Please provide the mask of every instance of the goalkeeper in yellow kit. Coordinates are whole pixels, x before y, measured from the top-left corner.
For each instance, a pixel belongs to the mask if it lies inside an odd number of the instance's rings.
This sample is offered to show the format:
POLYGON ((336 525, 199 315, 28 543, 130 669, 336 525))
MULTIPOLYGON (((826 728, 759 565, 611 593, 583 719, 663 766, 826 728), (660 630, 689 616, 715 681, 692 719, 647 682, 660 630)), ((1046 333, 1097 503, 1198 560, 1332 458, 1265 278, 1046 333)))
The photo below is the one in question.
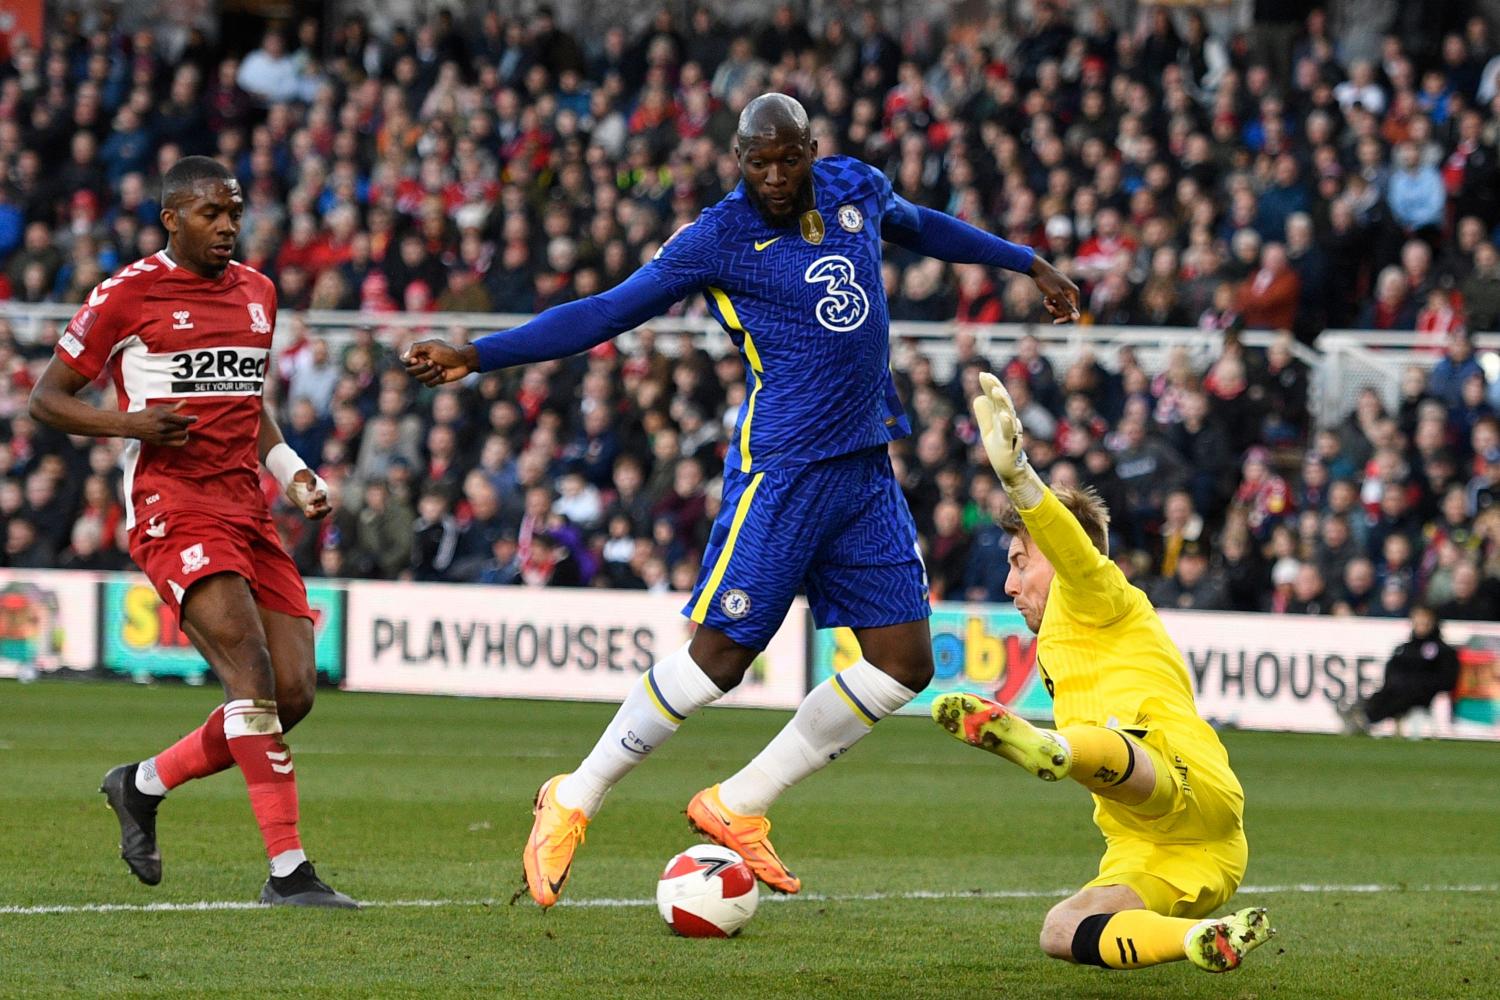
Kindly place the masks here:
POLYGON ((948 694, 934 702, 933 718, 957 738, 1006 758, 1050 782, 1066 776, 1087 787, 1095 799, 1094 819, 1108 844, 1096 878, 1048 912, 1041 934, 1041 947, 1052 958, 1128 970, 1183 959, 1211 972, 1228 971, 1273 934, 1263 908, 1244 909, 1219 919, 1210 917, 1236 892, 1245 871, 1248 849, 1242 825, 1243 793, 1217 735, 1196 713, 1189 672, 1149 601, 1107 557, 1108 512, 1092 490, 1049 490, 1030 467, 1021 445, 1021 426, 1007 391, 993 375, 984 374, 973 408, 986 451, 1014 507, 1000 523, 1011 536, 1006 591, 1036 637, 1038 669, 1053 700, 1057 730, 1038 729, 998 704, 971 694, 948 694))

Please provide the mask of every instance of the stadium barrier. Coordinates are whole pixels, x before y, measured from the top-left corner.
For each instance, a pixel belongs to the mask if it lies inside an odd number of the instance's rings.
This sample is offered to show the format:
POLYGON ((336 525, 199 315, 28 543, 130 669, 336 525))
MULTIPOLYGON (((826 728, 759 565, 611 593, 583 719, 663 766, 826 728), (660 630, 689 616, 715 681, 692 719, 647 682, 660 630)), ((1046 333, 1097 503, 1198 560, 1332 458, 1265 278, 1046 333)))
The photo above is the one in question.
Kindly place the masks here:
MULTIPOLYGON (((1428 370, 1442 358, 1443 335, 1407 331, 1391 332, 1347 330, 1326 330, 1317 338, 1316 345, 1320 358, 1318 366, 1316 414, 1324 424, 1335 422, 1354 410, 1359 394, 1367 388, 1374 390, 1390 413, 1399 410, 1401 377, 1404 369, 1414 365, 1428 370)), ((1500 332, 1479 332, 1472 337, 1477 353, 1476 358, 1489 382, 1500 380, 1500 332)))
MULTIPOLYGON (((683 595, 588 589, 537 589, 456 584, 310 580, 307 588, 315 612, 319 672, 346 690, 618 702, 653 661, 687 639, 693 626, 681 616, 683 595)), ((1410 635, 1406 620, 1168 611, 1160 615, 1187 662, 1201 715, 1218 724, 1249 729, 1329 733, 1342 729, 1337 707, 1380 688, 1389 654, 1410 635)), ((202 684, 209 672, 140 574, 0 569, 0 677, 49 675, 126 676, 142 682, 165 676, 202 684)), ((1035 640, 1011 605, 939 603, 932 618, 935 681, 905 712, 925 715, 937 694, 959 689, 983 692, 1040 721, 1050 717, 1051 699, 1036 669, 1035 640)), ((848 629, 815 630, 801 600, 743 683, 720 703, 729 706, 794 709, 809 689, 859 658, 858 646, 848 629)), ((1500 623, 1446 622, 1443 636, 1459 650, 1463 676, 1442 709, 1430 714, 1426 735, 1500 741, 1500 623)))
MULTIPOLYGON (((894 321, 891 325, 892 338, 898 342, 894 360, 899 366, 906 343, 931 360, 936 378, 949 380, 958 358, 954 335, 961 329, 974 337, 976 351, 997 364, 1014 355, 1022 338, 1035 337, 1043 354, 1060 372, 1087 349, 1109 370, 1118 370, 1118 352, 1128 346, 1149 374, 1164 370, 1173 349, 1184 348, 1201 371, 1219 355, 1223 333, 1178 327, 1154 327, 894 321)), ((1398 333, 1340 330, 1326 332, 1313 348, 1294 343, 1293 354, 1310 369, 1312 415, 1322 427, 1336 423, 1351 411, 1360 389, 1374 385, 1393 406, 1400 366, 1408 362, 1430 366, 1439 356, 1413 332, 1398 333)), ((336 350, 351 342, 357 329, 370 329, 383 341, 393 341, 401 331, 418 331, 425 336, 475 336, 520 325, 533 317, 522 314, 443 313, 369 313, 346 311, 279 312, 273 350, 286 346, 303 327, 327 339, 336 350)), ((51 341, 77 309, 73 304, 0 302, 0 315, 23 342, 51 341)), ((735 349, 728 337, 710 316, 663 316, 645 326, 661 334, 687 334, 693 344, 717 356, 735 349)), ((1262 349, 1277 338, 1274 332, 1253 330, 1242 334, 1245 345, 1262 349)), ((1480 334, 1475 341, 1481 349, 1500 347, 1500 334, 1480 334)), ((674 338, 663 338, 659 348, 670 356, 679 350, 674 338)), ((622 350, 635 348, 635 331, 620 337, 622 350)))

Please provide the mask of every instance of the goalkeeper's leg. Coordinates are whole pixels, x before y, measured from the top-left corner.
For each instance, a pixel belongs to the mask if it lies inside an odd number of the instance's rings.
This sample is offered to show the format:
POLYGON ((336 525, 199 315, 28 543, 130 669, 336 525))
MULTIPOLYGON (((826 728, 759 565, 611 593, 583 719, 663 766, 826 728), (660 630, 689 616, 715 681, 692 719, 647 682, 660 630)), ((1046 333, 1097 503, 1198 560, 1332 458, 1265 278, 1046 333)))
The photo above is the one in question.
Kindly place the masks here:
POLYGON ((1171 776, 1156 765, 1146 748, 1118 730, 1094 726, 1067 726, 1055 731, 1036 727, 998 703, 969 693, 945 694, 934 701, 932 712, 934 720, 958 739, 1008 759, 1044 780, 1054 781, 1067 776, 1097 795, 1130 806, 1139 806, 1146 816, 1165 812, 1173 790, 1171 776), (1151 807, 1155 799, 1162 799, 1163 807, 1153 813, 1151 807))
MULTIPOLYGON (((1138 890, 1126 885, 1090 886, 1054 907, 1045 919, 1039 943, 1047 955, 1066 961, 1112 969, 1127 970, 1185 960, 1208 972, 1225 972, 1237 968, 1246 954, 1275 935, 1264 908, 1247 908, 1219 918, 1197 919, 1164 915, 1149 907, 1138 890)), ((1164 894, 1175 894, 1171 887, 1161 883, 1164 894)), ((1158 900, 1157 908, 1167 908, 1158 900)))

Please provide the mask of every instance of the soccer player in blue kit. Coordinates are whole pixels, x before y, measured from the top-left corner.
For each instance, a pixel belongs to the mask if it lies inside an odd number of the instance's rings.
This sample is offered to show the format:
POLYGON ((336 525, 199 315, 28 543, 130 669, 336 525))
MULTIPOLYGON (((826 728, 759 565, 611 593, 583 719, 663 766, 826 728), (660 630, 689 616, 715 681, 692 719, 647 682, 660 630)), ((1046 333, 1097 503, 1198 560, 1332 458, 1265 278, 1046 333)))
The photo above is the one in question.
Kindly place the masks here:
POLYGON ((748 390, 727 456, 721 511, 712 528, 696 588, 683 612, 699 625, 690 642, 654 664, 630 693, 592 751, 576 769, 545 781, 535 798, 534 825, 522 857, 527 887, 543 908, 556 904, 587 826, 611 787, 671 736, 687 717, 732 689, 780 626, 799 588, 805 589, 818 628, 850 627, 863 657, 810 692, 786 727, 740 772, 696 794, 686 809, 690 822, 706 837, 741 854, 759 878, 774 890, 794 894, 802 885, 773 850, 765 814, 781 792, 843 755, 879 721, 914 698, 932 678, 928 588, 914 522, 891 468, 886 444, 911 432, 890 373, 888 314, 881 276, 882 239, 946 262, 987 264, 1031 275, 1057 323, 1077 318, 1078 288, 1033 251, 898 197, 881 171, 846 156, 817 159, 805 109, 787 95, 771 93, 752 100, 740 115, 735 146, 743 183, 667 242, 656 258, 611 291, 551 308, 520 327, 488 335, 466 345, 419 341, 403 357, 409 373, 431 387, 469 374, 573 355, 645 323, 691 293, 700 292, 743 356, 748 390))

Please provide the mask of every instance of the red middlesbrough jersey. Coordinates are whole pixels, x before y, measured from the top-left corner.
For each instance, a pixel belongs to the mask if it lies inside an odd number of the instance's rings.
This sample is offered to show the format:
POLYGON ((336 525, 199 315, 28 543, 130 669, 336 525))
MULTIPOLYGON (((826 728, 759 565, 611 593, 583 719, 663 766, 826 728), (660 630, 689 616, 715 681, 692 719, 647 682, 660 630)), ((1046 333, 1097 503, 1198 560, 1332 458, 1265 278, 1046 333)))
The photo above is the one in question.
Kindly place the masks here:
POLYGON ((164 251, 130 265, 96 287, 55 346, 57 357, 90 380, 108 372, 116 387, 121 410, 138 411, 155 404, 184 403, 181 412, 198 416, 183 447, 153 446, 132 438, 123 457, 127 527, 158 512, 187 508, 263 513, 268 509, 259 488, 259 433, 262 398, 276 316, 276 293, 271 281, 253 268, 233 260, 218 280, 208 280, 173 262, 164 251))

